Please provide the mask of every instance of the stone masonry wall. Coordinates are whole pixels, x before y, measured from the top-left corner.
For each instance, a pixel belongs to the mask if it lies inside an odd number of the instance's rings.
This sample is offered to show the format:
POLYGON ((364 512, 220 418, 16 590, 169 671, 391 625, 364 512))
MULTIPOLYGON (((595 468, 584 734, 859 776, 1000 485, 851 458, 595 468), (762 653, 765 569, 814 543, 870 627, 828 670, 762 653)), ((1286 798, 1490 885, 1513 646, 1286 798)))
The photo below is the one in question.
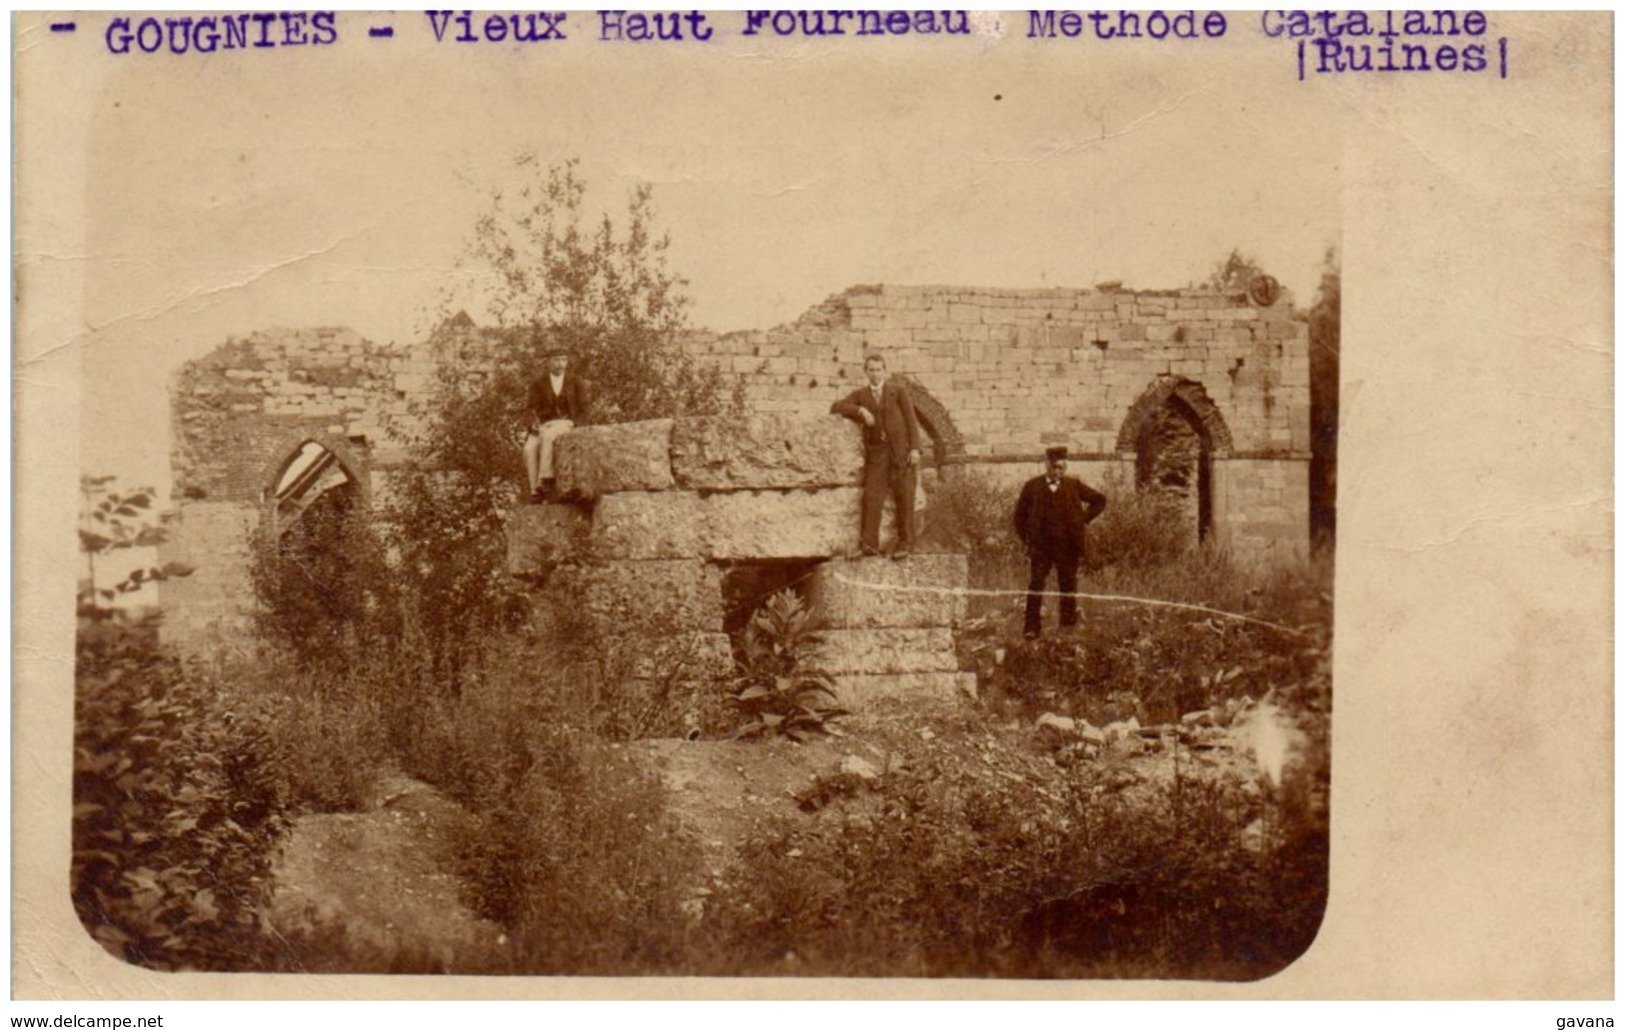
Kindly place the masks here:
POLYGON ((790 561, 807 565, 803 590, 827 627, 814 660, 834 673, 843 705, 858 708, 881 696, 954 696, 975 691, 975 676, 958 671, 952 634, 963 617, 968 568, 963 554, 917 554, 905 562, 858 557, 858 490, 851 485, 862 465, 861 437, 857 425, 835 415, 801 419, 773 416, 691 418, 583 427, 560 439, 557 488, 567 502, 517 508, 508 529, 510 573, 546 583, 537 594, 540 619, 558 629, 607 642, 626 639, 637 656, 629 674, 652 678, 679 661, 693 675, 722 678, 732 670, 732 655, 724 627, 723 574, 735 565, 790 561))
POLYGON ((948 413, 969 459, 1036 460, 1048 443, 1066 443, 1084 456, 1118 455, 1122 428, 1134 405, 1162 378, 1186 379, 1200 386, 1229 428, 1228 457, 1309 460, 1308 329, 1285 296, 1264 308, 1240 296, 1195 290, 1145 292, 860 286, 828 299, 790 325, 764 332, 695 335, 688 347, 745 379, 752 411, 807 415, 823 413, 834 399, 862 384, 862 359, 872 349, 886 354, 890 370, 916 380, 948 413))
MULTIPOLYGON (((823 419, 831 402, 860 385, 865 353, 885 353, 891 370, 909 380, 937 462, 977 465, 1003 483, 1032 474, 1045 445, 1067 443, 1084 478, 1132 466, 1137 427, 1172 397, 1197 416, 1213 461, 1214 532, 1238 553, 1261 555, 1307 551, 1309 427, 1307 327, 1286 296, 1263 308, 1245 298, 1208 292, 860 286, 831 297, 791 324, 763 332, 691 334, 683 343, 702 360, 722 365, 745 383, 748 409, 757 414, 823 419)), ((428 399, 438 354, 468 356, 483 334, 461 315, 428 344, 382 347, 342 328, 262 332, 234 339, 180 370, 172 385, 172 461, 177 509, 168 516, 172 539, 165 557, 181 556, 202 571, 192 580, 164 585, 165 608, 208 606, 211 624, 241 622, 250 603, 241 527, 261 528, 269 517, 265 498, 304 441, 314 440, 332 451, 368 501, 387 486, 388 471, 405 456, 389 429, 411 431, 413 402, 428 399)), ((712 536, 707 560, 726 560, 715 541, 740 538, 718 527, 743 523, 741 501, 708 498, 741 488, 732 467, 776 470, 757 489, 793 490, 810 468, 822 470, 816 488, 834 491, 815 503, 790 493, 774 501, 774 519, 840 528, 856 504, 857 457, 840 466, 824 455, 741 455, 703 426, 678 420, 671 439, 643 443, 669 452, 691 478, 689 488, 712 536)), ((607 525, 655 524, 675 532, 636 492, 669 489, 668 485, 608 490, 623 513, 607 525)), ((649 552, 685 550, 683 543, 639 534, 649 552)), ((195 613, 171 615, 170 636, 191 633, 195 613)))

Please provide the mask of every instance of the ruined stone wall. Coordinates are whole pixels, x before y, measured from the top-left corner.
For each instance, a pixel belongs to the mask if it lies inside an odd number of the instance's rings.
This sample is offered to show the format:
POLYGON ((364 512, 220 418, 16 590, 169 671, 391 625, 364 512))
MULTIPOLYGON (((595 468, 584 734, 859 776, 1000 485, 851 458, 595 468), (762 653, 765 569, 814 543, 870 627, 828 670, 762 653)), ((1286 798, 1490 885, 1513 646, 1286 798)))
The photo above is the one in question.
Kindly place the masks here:
MULTIPOLYGON (((1069 444, 1075 472, 1097 485, 1132 484, 1138 427, 1171 402, 1192 414, 1211 460, 1214 538, 1244 556, 1307 552, 1309 428, 1307 327, 1285 296, 1266 306, 1209 291, 1023 290, 872 286, 852 288, 821 303, 792 324, 768 331, 691 334, 684 346, 742 379, 752 413, 823 419, 832 401, 861 385, 863 356, 872 350, 886 354, 891 370, 909 379, 938 464, 961 465, 1011 487, 1034 472, 1045 445, 1069 444)), ((304 441, 314 440, 334 453, 367 500, 387 488, 388 470, 404 457, 390 430, 411 431, 413 403, 429 397, 438 354, 466 362, 486 337, 464 316, 445 326, 435 345, 384 348, 341 328, 264 332, 233 340, 180 370, 172 387, 173 463, 177 509, 169 517, 172 540, 161 557, 187 561, 201 571, 190 580, 166 584, 162 601, 172 610, 170 636, 237 633, 251 604, 241 527, 266 523, 266 497, 304 441)), ((799 470, 778 457, 757 459, 775 470, 762 488, 789 491, 774 501, 773 521, 839 528, 856 505, 857 458, 837 470, 813 455, 821 475, 845 477, 814 485, 827 495, 815 502, 797 495, 799 470)), ((674 465, 695 478, 687 491, 710 536, 743 521, 726 495, 738 487, 681 456, 726 444, 682 434, 702 431, 680 420, 670 444, 674 465)), ((671 486, 604 491, 616 526, 639 526, 651 501, 635 495, 671 486)), ((666 536, 696 522, 679 520, 628 532, 648 554, 689 549, 666 536)))
POLYGON ((160 594, 166 611, 165 636, 176 640, 219 642, 241 638, 253 604, 248 572, 252 537, 271 509, 268 500, 283 469, 308 439, 333 451, 366 500, 401 454, 385 430, 392 423, 409 429, 410 403, 426 392, 433 361, 400 349, 377 346, 345 328, 322 328, 301 331, 273 330, 229 340, 213 352, 182 367, 171 385, 172 451, 175 509, 165 517, 169 540, 160 548, 160 560, 181 560, 198 570, 190 577, 165 583, 160 594))
POLYGON ((1118 457, 1125 418, 1161 377, 1197 382, 1228 426, 1228 458, 1309 459, 1308 330, 1285 296, 1264 308, 1245 298, 1206 291, 1109 292, 1065 289, 1033 290, 874 286, 853 288, 826 301, 790 325, 763 332, 696 335, 689 348, 744 378, 753 411, 808 415, 825 412, 833 400, 863 383, 862 360, 870 349, 886 354, 890 370, 916 380, 949 414, 969 459, 1036 460, 1048 443, 1065 443, 1088 458, 1118 457))

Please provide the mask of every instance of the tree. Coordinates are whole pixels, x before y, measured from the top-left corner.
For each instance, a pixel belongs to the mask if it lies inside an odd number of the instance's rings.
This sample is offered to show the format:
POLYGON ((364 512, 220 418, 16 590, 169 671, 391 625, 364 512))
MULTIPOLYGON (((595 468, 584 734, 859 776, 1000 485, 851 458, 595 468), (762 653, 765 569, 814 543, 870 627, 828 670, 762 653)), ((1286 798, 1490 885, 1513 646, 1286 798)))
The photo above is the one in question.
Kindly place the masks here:
POLYGON ((112 489, 115 477, 82 475, 81 493, 84 500, 78 529, 81 552, 85 555, 86 575, 78 590, 78 607, 81 618, 103 618, 111 610, 110 604, 120 596, 134 593, 147 584, 189 575, 194 571, 183 563, 169 562, 161 566, 136 568, 111 587, 101 587, 98 582, 97 560, 131 549, 155 547, 166 539, 163 530, 142 518, 152 507, 156 491, 148 486, 120 493, 112 489))
MULTIPOLYGON (((431 341, 439 360, 431 400, 420 410, 411 469, 395 485, 386 513, 402 563, 403 576, 431 647, 454 663, 464 644, 517 619, 524 607, 504 573, 503 527, 524 486, 521 452, 528 389, 554 346, 570 350, 574 367, 591 385, 595 423, 720 412, 738 406, 739 396, 720 367, 703 366, 679 346, 687 321, 686 281, 667 267, 668 238, 655 232, 652 190, 641 185, 632 190, 622 224, 606 214, 589 221, 585 208, 586 186, 573 159, 540 171, 534 155, 515 161, 524 183, 513 195, 495 191, 489 208, 477 221, 459 266, 481 284, 474 306, 490 321, 482 330, 464 312, 442 320, 431 341)), ((453 309, 454 295, 442 299, 442 316, 453 309)))
POLYGON ((1317 548, 1331 548, 1335 539, 1336 462, 1339 413, 1340 335, 1340 262, 1335 247, 1328 247, 1317 296, 1309 315, 1311 432, 1310 496, 1312 540, 1317 548))
POLYGON ((1242 252, 1237 248, 1233 248, 1227 258, 1215 264, 1209 275, 1207 285, 1216 292, 1232 293, 1244 291, 1255 278, 1265 273, 1255 258, 1242 252))

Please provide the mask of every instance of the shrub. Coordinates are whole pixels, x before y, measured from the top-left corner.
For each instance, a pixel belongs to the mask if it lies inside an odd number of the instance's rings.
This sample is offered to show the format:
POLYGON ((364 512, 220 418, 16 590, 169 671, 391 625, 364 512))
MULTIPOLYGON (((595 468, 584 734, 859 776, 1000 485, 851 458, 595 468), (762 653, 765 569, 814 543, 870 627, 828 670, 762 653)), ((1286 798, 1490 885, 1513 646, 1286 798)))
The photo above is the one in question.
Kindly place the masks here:
POLYGON ((1245 782, 1185 779, 1127 792, 1114 782, 1110 766, 1005 776, 976 771, 986 747, 963 740, 975 760, 948 762, 916 754, 878 785, 878 803, 862 813, 819 825, 787 820, 752 842, 707 926, 733 964, 724 972, 854 976, 1181 977, 1251 979, 1271 974, 1301 953, 1312 939, 1326 900, 1325 813, 1294 809, 1245 782))
POLYGON ((1115 479, 1118 489, 1109 489, 1108 506, 1088 529, 1084 571, 1093 573, 1109 567, 1124 571, 1150 569, 1178 560, 1190 547, 1190 529, 1181 508, 1183 501, 1171 491, 1123 489, 1121 479, 1115 479))
POLYGON ((1311 682, 1328 649, 1331 626, 1330 565, 1323 561, 1262 570, 1238 566, 1223 553, 1198 548, 1174 562, 1149 569, 1105 569, 1085 591, 1151 601, 1085 601, 1081 627, 1074 636, 1051 637, 1010 647, 1004 663, 983 668, 994 689, 1017 701, 1028 716, 1047 710, 1065 712, 1099 722, 1136 715, 1143 722, 1172 722, 1185 713, 1244 696, 1258 698, 1270 689, 1285 690, 1311 682), (1191 608, 1162 606, 1154 602, 1198 606, 1191 608))
POLYGON ((303 809, 324 812, 363 810, 373 798, 382 773, 394 764, 388 744, 384 707, 386 703, 363 669, 354 669, 342 678, 328 680, 274 658, 269 669, 260 670, 248 685, 235 688, 239 698, 253 692, 266 712, 270 735, 286 763, 286 777, 294 802, 303 809))
POLYGON ((335 678, 343 677, 371 649, 386 647, 400 631, 394 580, 381 544, 350 489, 332 489, 323 494, 280 537, 255 540, 249 570, 256 602, 255 625, 260 639, 279 649, 305 670, 335 678))
MULTIPOLYGON (((587 211, 587 186, 573 160, 540 170, 533 154, 516 160, 517 189, 493 192, 490 208, 477 219, 460 264, 478 296, 463 297, 493 325, 483 333, 463 311, 445 320, 430 340, 437 356, 433 397, 404 431, 413 462, 394 479, 388 513, 393 543, 401 557, 400 578, 417 599, 423 631, 445 675, 455 675, 458 664, 492 632, 514 629, 524 621, 517 591, 503 571, 503 524, 524 483, 521 448, 527 390, 554 346, 571 350, 575 369, 592 384, 592 420, 610 422, 721 412, 739 404, 741 387, 718 367, 701 363, 677 344, 686 327, 685 281, 667 266, 668 240, 656 231, 651 189, 634 188, 620 223, 587 211)), ((445 311, 456 311, 454 298, 446 297, 445 311)))
POLYGON ((97 943, 126 961, 159 969, 231 969, 263 965, 267 944, 262 932, 262 913, 271 896, 271 865, 279 842, 288 828, 287 791, 268 725, 257 713, 229 709, 216 690, 157 644, 154 620, 134 622, 113 614, 81 620, 77 651, 74 762, 72 901, 81 920, 97 943))
POLYGON ((732 699, 742 719, 734 734, 738 738, 785 736, 802 743, 812 734, 827 732, 828 722, 848 713, 824 700, 836 701, 835 681, 827 671, 807 664, 806 649, 818 641, 809 607, 792 589, 783 589, 772 595, 752 617, 743 634, 743 658, 732 699))
POLYGON ((635 770, 622 753, 579 731, 536 725, 525 732, 522 769, 479 811, 476 826, 459 842, 463 865, 478 912, 507 926, 518 972, 533 974, 632 974, 668 971, 679 966, 688 947, 691 919, 682 907, 688 891, 701 882, 697 850, 681 835, 665 809, 663 786, 635 770))

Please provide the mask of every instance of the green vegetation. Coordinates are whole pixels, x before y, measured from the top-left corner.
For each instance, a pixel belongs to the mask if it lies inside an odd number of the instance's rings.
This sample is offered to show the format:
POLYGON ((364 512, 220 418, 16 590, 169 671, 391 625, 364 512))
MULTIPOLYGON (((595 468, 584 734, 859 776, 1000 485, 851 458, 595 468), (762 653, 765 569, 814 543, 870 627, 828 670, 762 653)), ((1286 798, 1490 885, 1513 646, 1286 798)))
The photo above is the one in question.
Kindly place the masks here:
POLYGON ((200 669, 184 664, 158 644, 156 615, 108 606, 119 596, 134 594, 150 583, 191 572, 182 565, 135 569, 112 588, 97 585, 97 558, 162 542, 163 532, 144 519, 151 506, 152 490, 114 492, 111 477, 85 478, 80 540, 88 573, 78 592, 71 893, 76 912, 92 937, 110 952, 128 961, 163 969, 230 969, 263 964, 268 945, 261 925, 276 845, 288 828, 288 797, 270 741, 270 719, 263 707, 235 707, 200 669))
POLYGON ((818 640, 810 608, 791 589, 783 589, 770 596, 752 617, 743 634, 743 660, 731 699, 739 711, 741 721, 733 735, 738 738, 782 735, 801 743, 812 734, 827 732, 828 722, 848 713, 832 703, 837 700, 834 678, 826 671, 806 663, 806 649, 818 640))

